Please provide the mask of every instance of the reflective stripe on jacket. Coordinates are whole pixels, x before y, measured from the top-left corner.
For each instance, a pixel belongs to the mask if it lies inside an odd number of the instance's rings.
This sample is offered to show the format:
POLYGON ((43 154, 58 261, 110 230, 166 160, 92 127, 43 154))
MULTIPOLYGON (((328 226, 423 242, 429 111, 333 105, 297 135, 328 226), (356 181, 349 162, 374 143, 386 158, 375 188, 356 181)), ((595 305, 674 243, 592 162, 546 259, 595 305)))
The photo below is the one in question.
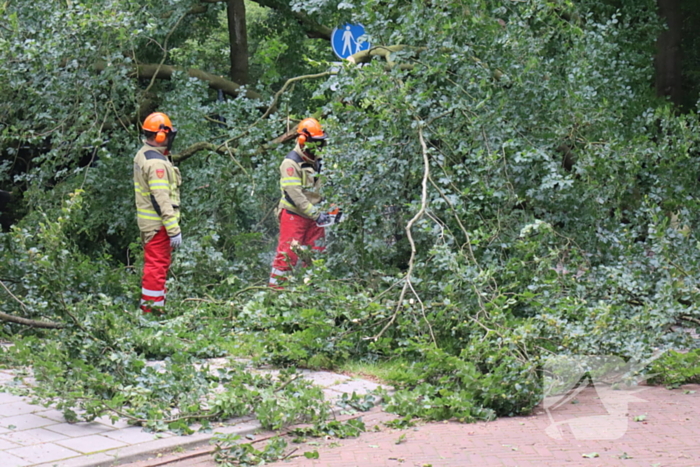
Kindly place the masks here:
POLYGON ((320 172, 320 161, 309 162, 303 159, 298 143, 294 150, 287 155, 280 166, 280 185, 282 196, 278 206, 281 209, 286 209, 301 216, 315 220, 319 215, 315 205, 321 202, 322 198, 320 193, 320 189, 322 184, 319 176, 320 172))
POLYGON ((163 155, 166 147, 153 147, 145 144, 137 153, 134 159, 133 175, 138 226, 142 233, 148 236, 165 226, 168 236, 174 236, 180 233, 179 219, 180 215, 180 198, 179 187, 181 183, 181 176, 178 168, 174 167, 167 157, 163 155))

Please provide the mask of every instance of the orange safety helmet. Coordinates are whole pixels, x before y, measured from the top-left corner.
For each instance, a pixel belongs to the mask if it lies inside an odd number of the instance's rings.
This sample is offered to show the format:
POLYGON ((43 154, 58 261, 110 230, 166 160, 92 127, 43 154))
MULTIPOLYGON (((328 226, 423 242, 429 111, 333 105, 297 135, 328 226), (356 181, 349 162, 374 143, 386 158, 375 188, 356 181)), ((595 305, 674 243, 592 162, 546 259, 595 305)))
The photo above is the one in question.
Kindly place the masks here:
POLYGON ((157 112, 149 115, 145 120, 142 126, 143 130, 148 132, 155 133, 155 142, 159 144, 165 143, 168 137, 168 134, 175 131, 169 118, 165 113, 157 112))
POLYGON ((297 130, 298 137, 297 141, 303 148, 305 141, 326 141, 327 136, 317 119, 311 118, 306 118, 299 123, 297 130))

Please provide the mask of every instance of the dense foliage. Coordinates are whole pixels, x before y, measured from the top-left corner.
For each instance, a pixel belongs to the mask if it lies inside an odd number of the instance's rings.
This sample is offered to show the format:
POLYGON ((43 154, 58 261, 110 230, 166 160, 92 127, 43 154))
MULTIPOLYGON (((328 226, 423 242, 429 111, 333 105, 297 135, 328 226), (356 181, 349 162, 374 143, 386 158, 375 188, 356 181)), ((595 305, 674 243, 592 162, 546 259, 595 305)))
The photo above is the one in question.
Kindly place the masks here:
POLYGON ((377 58, 362 66, 335 63, 327 45, 301 38, 290 18, 271 10, 256 10, 250 27, 255 53, 250 58, 260 98, 222 96, 182 70, 196 66, 214 74, 225 74, 221 5, 212 4, 205 15, 191 15, 192 0, 148 1, 102 0, 49 4, 14 2, 4 8, 8 22, 0 30, 0 183, 14 190, 16 225, 0 236, 0 312, 62 324, 62 329, 32 330, 4 321, 1 333, 17 345, 3 355, 8 364, 34 366, 45 399, 59 396, 66 411, 82 407, 89 418, 110 412, 159 429, 255 410, 274 428, 324 415, 304 412, 305 403, 276 395, 291 388, 314 399, 313 389, 257 380, 238 367, 214 377, 200 369, 201 358, 229 355, 254 356, 257 362, 283 366, 334 367, 350 360, 397 363, 387 378, 398 387, 387 406, 402 414, 433 419, 481 419, 528 412, 542 396, 538 370, 548 356, 561 353, 610 354, 642 360, 655 350, 694 345, 676 325, 700 319, 698 304, 698 124, 695 110, 679 115, 652 90, 654 41, 662 27, 653 0, 506 1, 290 1, 291 8, 333 25, 349 20, 364 24, 374 45, 404 45, 386 61, 377 58), (221 151, 203 150, 182 161, 185 246, 176 254, 168 287, 168 312, 160 321, 137 316, 136 305, 141 258, 131 188, 131 158, 140 144, 136 121, 153 108, 167 112, 179 130, 176 152, 200 142, 226 144, 221 151), (264 289, 277 234, 273 213, 279 195, 277 167, 290 146, 269 144, 303 116, 319 116, 333 141, 325 151, 326 198, 343 206, 348 220, 329 231, 329 253, 293 275, 285 292, 264 289), (180 65, 170 80, 136 79, 135 64, 180 65), (286 87, 270 116, 260 119, 288 78, 319 73, 286 87), (218 397, 206 391, 219 383, 229 390, 218 397), (164 373, 145 363, 164 359, 164 373))

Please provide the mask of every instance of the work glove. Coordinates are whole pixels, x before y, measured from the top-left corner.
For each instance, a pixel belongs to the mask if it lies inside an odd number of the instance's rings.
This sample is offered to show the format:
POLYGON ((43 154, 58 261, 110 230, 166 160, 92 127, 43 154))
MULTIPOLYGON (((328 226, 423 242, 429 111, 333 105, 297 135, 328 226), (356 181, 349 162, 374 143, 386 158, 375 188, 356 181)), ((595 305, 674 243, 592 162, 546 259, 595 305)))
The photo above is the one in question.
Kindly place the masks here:
POLYGON ((334 222, 333 221, 331 217, 328 213, 321 213, 316 220, 316 222, 317 226, 321 227, 325 227, 330 225, 334 222))
POLYGON ((182 236, 180 232, 179 234, 170 237, 170 244, 172 249, 175 250, 181 246, 182 242, 182 236))

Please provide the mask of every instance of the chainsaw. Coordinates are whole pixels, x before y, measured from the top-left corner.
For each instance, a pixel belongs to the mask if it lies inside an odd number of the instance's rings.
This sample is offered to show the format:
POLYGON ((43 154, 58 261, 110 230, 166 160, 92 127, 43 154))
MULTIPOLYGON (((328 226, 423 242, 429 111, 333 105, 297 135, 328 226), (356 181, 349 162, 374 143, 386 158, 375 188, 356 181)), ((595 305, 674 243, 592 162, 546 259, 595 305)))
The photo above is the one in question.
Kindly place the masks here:
POLYGON ((340 222, 344 219, 343 216, 343 212, 341 208, 335 206, 329 211, 320 217, 324 219, 316 224, 319 227, 328 227, 332 225, 336 224, 340 222))

